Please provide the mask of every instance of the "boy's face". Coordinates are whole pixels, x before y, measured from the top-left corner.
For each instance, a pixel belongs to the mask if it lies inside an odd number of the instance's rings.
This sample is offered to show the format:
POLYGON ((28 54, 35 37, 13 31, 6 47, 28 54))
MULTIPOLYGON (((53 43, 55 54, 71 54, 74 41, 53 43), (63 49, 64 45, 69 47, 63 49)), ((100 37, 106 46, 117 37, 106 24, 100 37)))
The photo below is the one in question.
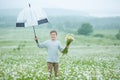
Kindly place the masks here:
POLYGON ((53 32, 53 33, 50 34, 51 40, 56 40, 57 36, 57 34, 53 32))

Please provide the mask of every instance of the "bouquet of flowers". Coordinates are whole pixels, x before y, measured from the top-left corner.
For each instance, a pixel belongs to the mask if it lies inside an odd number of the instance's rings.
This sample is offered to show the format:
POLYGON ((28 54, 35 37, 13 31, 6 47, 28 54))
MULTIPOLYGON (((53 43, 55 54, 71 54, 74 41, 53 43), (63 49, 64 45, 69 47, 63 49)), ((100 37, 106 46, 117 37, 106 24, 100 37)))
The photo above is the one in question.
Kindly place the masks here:
POLYGON ((63 54, 67 54, 68 52, 68 48, 72 41, 74 41, 74 37, 73 34, 67 34, 65 38, 66 42, 66 46, 63 50, 62 52, 63 54))

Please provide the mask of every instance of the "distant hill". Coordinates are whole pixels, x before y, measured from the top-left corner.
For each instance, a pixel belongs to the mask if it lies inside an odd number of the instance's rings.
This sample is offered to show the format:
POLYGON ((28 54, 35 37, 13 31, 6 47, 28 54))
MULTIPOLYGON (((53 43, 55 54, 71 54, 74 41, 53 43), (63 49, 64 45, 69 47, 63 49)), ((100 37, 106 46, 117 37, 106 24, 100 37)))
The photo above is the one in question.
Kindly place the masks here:
POLYGON ((81 16, 89 16, 89 14, 81 11, 78 11, 66 9, 51 9, 45 8, 47 9, 44 9, 47 14, 47 15, 54 16, 72 16, 76 15, 81 16))
MULTIPOLYGON (((120 29, 120 18, 119 16, 117 17, 118 16, 114 17, 108 17, 102 18, 89 16, 89 13, 85 13, 81 11, 77 11, 64 9, 50 9, 46 8, 48 9, 44 9, 46 13, 48 16, 49 20, 53 25, 57 27, 68 28, 72 28, 76 29, 81 26, 81 24, 86 22, 91 23, 94 27, 96 29, 120 29)), ((22 9, 3 9, 5 10, 0 10, 0 27, 15 27, 16 20, 17 16, 22 9)))

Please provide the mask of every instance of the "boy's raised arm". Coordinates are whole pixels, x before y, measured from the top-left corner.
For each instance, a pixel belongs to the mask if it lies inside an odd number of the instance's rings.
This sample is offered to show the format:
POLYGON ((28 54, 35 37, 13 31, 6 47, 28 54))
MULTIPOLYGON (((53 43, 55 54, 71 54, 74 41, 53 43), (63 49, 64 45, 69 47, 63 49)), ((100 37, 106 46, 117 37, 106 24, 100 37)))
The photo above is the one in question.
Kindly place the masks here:
POLYGON ((46 43, 45 42, 43 43, 39 43, 37 36, 35 36, 35 40, 37 44, 38 47, 41 48, 45 48, 46 47, 46 43))

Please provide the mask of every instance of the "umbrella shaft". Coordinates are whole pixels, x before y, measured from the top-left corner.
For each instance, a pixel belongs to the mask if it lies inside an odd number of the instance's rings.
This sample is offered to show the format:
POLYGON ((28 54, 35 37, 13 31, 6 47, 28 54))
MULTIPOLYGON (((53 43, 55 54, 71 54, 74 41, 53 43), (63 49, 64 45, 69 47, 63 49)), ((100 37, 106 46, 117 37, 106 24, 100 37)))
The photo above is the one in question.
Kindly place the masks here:
POLYGON ((36 34, 34 26, 33 25, 34 35, 36 38, 36 34))

